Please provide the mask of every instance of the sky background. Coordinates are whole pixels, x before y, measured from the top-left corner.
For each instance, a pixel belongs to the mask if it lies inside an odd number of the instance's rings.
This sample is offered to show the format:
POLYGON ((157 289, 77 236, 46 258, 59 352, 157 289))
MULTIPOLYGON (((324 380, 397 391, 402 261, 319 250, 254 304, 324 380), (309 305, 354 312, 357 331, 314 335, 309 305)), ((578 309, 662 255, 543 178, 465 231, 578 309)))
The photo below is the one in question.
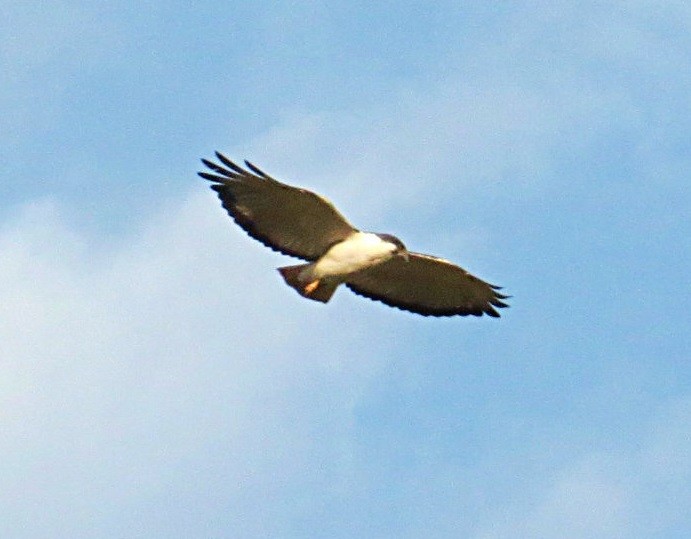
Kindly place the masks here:
POLYGON ((691 347, 690 331, 691 3, 679 1, 392 2, 299 0, 270 2, 44 1, 0 2, 0 536, 10 538, 459 538, 688 538, 691 531, 691 347), (501 319, 431 319, 404 313, 340 290, 327 306, 304 300, 284 285, 274 268, 295 262, 263 248, 234 225, 196 172, 216 148, 239 160, 248 158, 279 179, 324 193, 361 229, 397 234, 411 249, 447 257, 514 296, 501 319))

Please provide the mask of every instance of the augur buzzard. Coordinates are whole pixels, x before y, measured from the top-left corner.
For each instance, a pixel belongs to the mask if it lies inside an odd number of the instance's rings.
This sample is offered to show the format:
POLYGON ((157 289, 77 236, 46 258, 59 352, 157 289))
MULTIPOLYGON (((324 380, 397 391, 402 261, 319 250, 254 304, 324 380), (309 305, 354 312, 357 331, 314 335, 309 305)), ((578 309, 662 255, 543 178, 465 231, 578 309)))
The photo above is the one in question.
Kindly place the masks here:
POLYGON ((327 303, 341 282, 355 293, 397 308, 426 316, 481 315, 500 316, 495 308, 508 307, 502 300, 508 297, 498 292, 500 288, 483 281, 447 260, 409 251, 399 239, 391 235, 362 232, 352 226, 328 200, 310 191, 281 183, 247 161, 245 170, 220 153, 215 152, 220 164, 202 158, 203 164, 214 173, 198 172, 199 176, 214 183, 212 187, 235 222, 251 236, 276 251, 308 261, 304 264, 278 268, 286 283, 304 297, 327 303))

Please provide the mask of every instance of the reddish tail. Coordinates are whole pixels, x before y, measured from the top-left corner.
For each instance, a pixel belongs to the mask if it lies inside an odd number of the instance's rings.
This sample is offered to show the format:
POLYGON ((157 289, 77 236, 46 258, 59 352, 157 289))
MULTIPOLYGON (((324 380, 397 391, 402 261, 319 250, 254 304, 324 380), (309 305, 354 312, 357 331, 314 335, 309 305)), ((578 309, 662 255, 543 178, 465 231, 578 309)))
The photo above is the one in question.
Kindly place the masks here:
POLYGON ((305 268, 310 264, 300 264, 302 265, 289 266, 277 268, 287 284, 296 290, 303 297, 324 303, 328 302, 334 293, 339 283, 328 283, 321 280, 315 289, 310 292, 306 291, 306 287, 311 283, 300 280, 300 275, 305 268))

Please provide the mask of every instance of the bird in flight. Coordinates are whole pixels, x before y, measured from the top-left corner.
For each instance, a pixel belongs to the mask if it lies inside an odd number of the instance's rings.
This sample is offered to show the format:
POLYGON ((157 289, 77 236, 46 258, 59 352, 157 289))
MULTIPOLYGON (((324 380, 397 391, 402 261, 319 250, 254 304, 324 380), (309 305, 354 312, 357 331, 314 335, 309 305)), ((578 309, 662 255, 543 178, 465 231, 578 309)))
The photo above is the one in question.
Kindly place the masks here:
POLYGON ((211 187, 218 194, 223 206, 238 225, 252 237, 274 250, 304 260, 308 263, 277 268, 286 283, 305 298, 327 303, 339 285, 343 284, 357 294, 400 309, 426 316, 500 316, 496 308, 508 307, 502 300, 510 297, 497 292, 501 288, 483 281, 447 260, 428 255, 408 251, 402 242, 394 236, 359 231, 326 199, 310 191, 279 182, 246 160, 246 169, 239 166, 217 151, 218 163, 202 158, 202 162, 211 172, 198 172, 199 176, 214 183, 211 187))

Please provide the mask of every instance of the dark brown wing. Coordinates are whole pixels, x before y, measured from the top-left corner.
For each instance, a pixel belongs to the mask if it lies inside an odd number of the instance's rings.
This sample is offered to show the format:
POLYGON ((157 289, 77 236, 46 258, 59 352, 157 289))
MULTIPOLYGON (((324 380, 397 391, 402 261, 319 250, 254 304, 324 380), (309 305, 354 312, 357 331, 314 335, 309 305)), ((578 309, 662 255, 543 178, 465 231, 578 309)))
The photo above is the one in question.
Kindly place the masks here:
POLYGON ((286 185, 274 179, 249 162, 245 161, 248 170, 243 169, 217 151, 216 156, 225 167, 205 159, 201 160, 214 174, 199 171, 199 176, 215 183, 212 187, 218 194, 224 207, 237 223, 251 236, 276 251, 310 261, 318 259, 331 245, 348 237, 355 229, 329 201, 310 191, 286 185))
POLYGON ((346 285, 357 294, 382 302, 390 306, 427 316, 438 316, 469 315, 480 316, 484 314, 495 317, 500 316, 494 307, 502 308, 508 305, 500 300, 508 298, 496 291, 500 288, 483 281, 450 262, 443 259, 417 253, 410 253, 407 263, 402 257, 395 257, 386 262, 358 273, 348 279, 346 285))

